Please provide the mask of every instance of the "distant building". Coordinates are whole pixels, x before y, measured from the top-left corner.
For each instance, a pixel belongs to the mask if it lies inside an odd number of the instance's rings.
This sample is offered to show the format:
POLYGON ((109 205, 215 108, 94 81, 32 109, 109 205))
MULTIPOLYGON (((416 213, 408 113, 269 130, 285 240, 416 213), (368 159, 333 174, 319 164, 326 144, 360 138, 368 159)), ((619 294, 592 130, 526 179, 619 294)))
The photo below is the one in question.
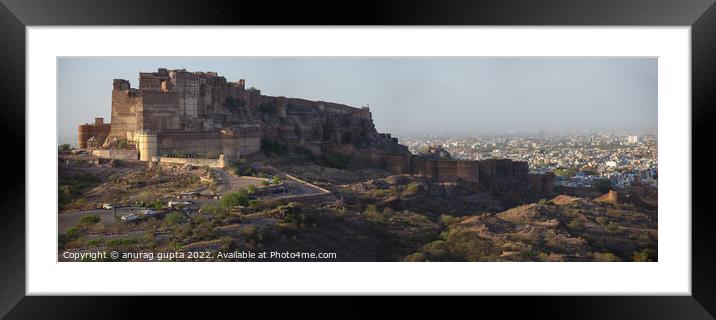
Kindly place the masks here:
POLYGON ((628 135, 628 143, 631 144, 635 144, 639 143, 639 136, 634 135, 630 135, 629 137, 628 135))

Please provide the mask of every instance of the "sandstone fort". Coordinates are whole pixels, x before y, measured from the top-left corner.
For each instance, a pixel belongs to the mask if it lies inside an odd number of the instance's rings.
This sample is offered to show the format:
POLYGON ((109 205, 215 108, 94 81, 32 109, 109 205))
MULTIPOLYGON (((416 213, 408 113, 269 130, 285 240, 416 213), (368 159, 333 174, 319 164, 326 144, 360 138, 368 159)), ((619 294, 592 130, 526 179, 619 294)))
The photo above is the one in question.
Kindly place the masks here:
POLYGON ((244 79, 232 82, 214 72, 191 72, 183 69, 171 70, 161 68, 154 72, 140 72, 138 88, 132 88, 129 81, 115 78, 112 89, 111 122, 106 124, 102 118, 96 118, 94 124, 83 124, 78 127, 78 143, 80 148, 89 150, 100 159, 114 159, 163 163, 185 163, 223 168, 229 162, 259 152, 265 142, 317 154, 332 152, 348 154, 365 165, 384 169, 395 174, 423 175, 438 182, 453 182, 462 181, 495 187, 500 181, 522 181, 536 192, 547 193, 552 184, 553 175, 536 175, 528 173, 528 163, 506 159, 492 159, 479 161, 455 160, 438 152, 414 156, 390 134, 377 132, 369 107, 357 108, 338 103, 262 95, 259 89, 247 87, 244 79))

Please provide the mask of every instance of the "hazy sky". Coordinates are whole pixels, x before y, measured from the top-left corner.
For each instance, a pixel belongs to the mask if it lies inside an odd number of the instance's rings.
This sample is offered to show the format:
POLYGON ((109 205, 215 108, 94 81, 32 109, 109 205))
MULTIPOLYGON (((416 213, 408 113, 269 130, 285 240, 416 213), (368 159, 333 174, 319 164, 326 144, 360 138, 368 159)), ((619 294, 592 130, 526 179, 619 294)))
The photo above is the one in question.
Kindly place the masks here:
POLYGON ((657 131, 657 60, 653 58, 437 58, 322 58, 237 58, 117 57, 98 58, 58 58, 58 126, 60 143, 76 143, 77 124, 92 122, 95 116, 101 116, 110 122, 112 78, 128 79, 136 89, 139 71, 155 71, 160 67, 171 69, 182 68, 192 71, 215 71, 230 81, 246 79, 246 87, 255 86, 265 95, 293 97, 342 103, 356 107, 370 105, 377 131, 395 134, 458 133, 561 131, 657 131))

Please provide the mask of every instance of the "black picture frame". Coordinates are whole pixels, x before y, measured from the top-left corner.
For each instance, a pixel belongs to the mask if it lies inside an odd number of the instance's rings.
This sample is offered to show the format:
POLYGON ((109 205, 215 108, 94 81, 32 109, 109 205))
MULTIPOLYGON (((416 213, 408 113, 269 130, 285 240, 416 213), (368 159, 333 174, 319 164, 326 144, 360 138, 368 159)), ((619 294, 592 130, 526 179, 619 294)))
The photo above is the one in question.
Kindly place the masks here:
MULTIPOLYGON (((714 219, 708 207, 709 198, 713 193, 714 171, 710 162, 710 123, 714 115, 716 76, 716 7, 713 0, 613 0, 591 1, 582 0, 452 1, 363 1, 359 2, 251 1, 240 0, 211 2, 197 1, 76 0, 68 1, 38 0, 0 0, 0 35, 3 39, 0 49, 0 134, 3 139, 0 167, 5 177, 1 183, 0 224, 0 315, 9 319, 44 318, 124 318, 138 312, 145 316, 152 314, 166 316, 167 309, 150 307, 154 299, 123 297, 40 297, 25 295, 25 174, 33 169, 26 166, 25 123, 32 120, 25 117, 25 86, 26 26, 145 25, 473 25, 664 26, 691 26, 692 82, 692 203, 692 296, 618 297, 514 297, 469 299, 469 309, 494 308, 496 303, 520 307, 499 307, 510 315, 548 316, 552 318, 594 318, 625 319, 646 318, 712 319, 716 312, 716 243, 713 236, 714 219)), ((351 315, 370 315, 376 313, 364 303, 348 302, 344 311, 351 315)), ((176 298, 175 305, 202 305, 207 299, 176 298)), ((459 307, 439 312, 444 317, 453 312, 462 312, 459 307)), ((420 314, 430 310, 406 308, 420 314)), ((241 315, 258 314, 254 310, 241 315)), ((47 106, 49 113, 55 106, 47 106)))

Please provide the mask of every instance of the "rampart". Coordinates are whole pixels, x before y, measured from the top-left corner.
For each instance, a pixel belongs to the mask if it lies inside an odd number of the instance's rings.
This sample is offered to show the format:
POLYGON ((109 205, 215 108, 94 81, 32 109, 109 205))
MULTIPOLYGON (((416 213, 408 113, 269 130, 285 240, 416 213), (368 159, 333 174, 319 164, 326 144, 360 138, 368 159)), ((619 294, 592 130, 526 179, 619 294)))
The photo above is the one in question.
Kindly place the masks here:
POLYGON ((96 149, 91 152, 95 156, 106 159, 127 160, 138 160, 138 154, 137 150, 124 150, 102 149, 96 149))
POLYGON ((104 123, 104 119, 98 116, 93 124, 84 124, 78 126, 78 145, 80 149, 93 148, 100 147, 104 142, 110 132, 110 125, 104 123))
POLYGON ((471 183, 478 183, 489 188, 493 188, 499 179, 514 179, 529 184, 530 188, 538 193, 551 194, 555 176, 551 173, 543 174, 530 174, 527 161, 516 161, 508 159, 464 160, 442 159, 428 159, 413 155, 390 154, 379 150, 364 150, 352 148, 341 148, 333 145, 331 151, 353 152, 356 157, 362 157, 367 160, 369 165, 382 168, 394 174, 400 174, 421 175, 438 182, 452 183, 461 181, 471 183))
POLYGON ((223 156, 221 156, 217 159, 190 158, 164 157, 153 157, 152 162, 163 164, 174 164, 191 165, 200 167, 207 166, 213 168, 226 168, 227 164, 223 156))

